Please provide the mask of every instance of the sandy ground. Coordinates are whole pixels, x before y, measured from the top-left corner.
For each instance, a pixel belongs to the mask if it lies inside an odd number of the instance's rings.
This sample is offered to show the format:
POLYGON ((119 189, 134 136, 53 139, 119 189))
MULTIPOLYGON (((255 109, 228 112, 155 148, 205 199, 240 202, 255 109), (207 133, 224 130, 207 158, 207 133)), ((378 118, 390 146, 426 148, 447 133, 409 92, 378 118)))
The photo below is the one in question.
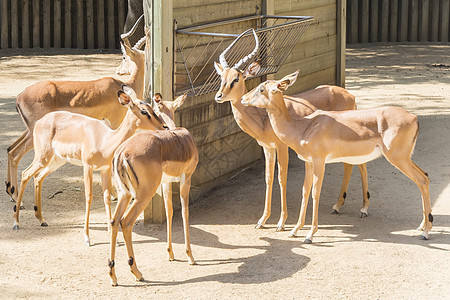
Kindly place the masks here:
MULTIPOLYGON (((311 206, 307 215, 307 226, 299 232, 300 238, 288 239, 288 232, 275 233, 275 226, 279 216, 279 189, 275 186, 272 215, 266 229, 256 230, 252 228, 262 213, 264 197, 264 161, 259 163, 197 201, 190 208, 191 237, 193 252, 198 264, 190 267, 185 257, 180 212, 175 212, 173 238, 176 261, 169 263, 166 253, 166 225, 135 225, 134 235, 136 260, 147 281, 137 283, 129 271, 125 246, 119 246, 116 257, 116 270, 120 286, 114 288, 109 285, 108 266, 109 243, 97 175, 91 219, 91 237, 94 244, 90 249, 82 244, 84 206, 80 167, 66 165, 45 179, 43 191, 43 212, 50 227, 41 228, 34 216, 32 183, 28 185, 24 201, 27 210, 21 212, 21 230, 13 231, 12 204, 4 191, 0 195, 0 298, 59 298, 63 297, 84 298, 130 297, 212 299, 235 298, 254 299, 391 298, 420 298, 429 299, 448 298, 450 291, 450 59, 450 45, 364 45, 348 49, 347 68, 347 88, 356 95, 359 108, 386 105, 399 105, 418 115, 421 127, 413 159, 429 173, 434 225, 428 241, 419 240, 420 233, 415 230, 422 218, 420 195, 416 186, 383 158, 368 164, 371 201, 368 218, 359 219, 359 211, 362 201, 359 175, 355 169, 349 188, 347 200, 339 215, 329 214, 338 195, 343 167, 337 164, 327 166, 320 207, 320 229, 311 245, 302 244, 311 220, 311 206), (64 192, 51 199, 47 197, 60 189, 64 192)), ((50 52, 0 50, 0 153, 1 185, 6 175, 6 149, 21 133, 24 127, 14 108, 15 96, 32 83, 47 79, 92 79, 112 74, 120 59, 119 54, 95 51, 50 52)), ((291 229, 297 220, 304 165, 291 155, 288 185, 289 216, 286 229, 291 229)), ((22 160, 19 170, 23 170, 31 161, 33 155, 29 154, 22 160)))

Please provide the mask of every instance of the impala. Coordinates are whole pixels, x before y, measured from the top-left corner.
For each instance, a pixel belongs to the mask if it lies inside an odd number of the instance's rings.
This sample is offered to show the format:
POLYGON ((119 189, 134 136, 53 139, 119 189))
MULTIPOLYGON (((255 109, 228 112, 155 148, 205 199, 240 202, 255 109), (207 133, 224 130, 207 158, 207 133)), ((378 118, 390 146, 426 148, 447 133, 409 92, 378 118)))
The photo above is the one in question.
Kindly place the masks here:
MULTIPOLYGON (((123 42, 130 48, 132 47, 131 45, 130 38, 132 38, 135 32, 138 30, 137 36, 141 36, 145 33, 142 30, 144 27, 138 24, 144 19, 144 15, 142 13, 142 8, 143 4, 142 1, 129 1, 128 6, 128 11, 124 27, 124 33, 120 36, 123 42), (141 9, 140 17, 138 19, 136 13, 132 10, 136 5, 141 9)), ((116 74, 121 75, 127 75, 132 73, 133 66, 130 62, 130 57, 127 55, 126 50, 123 44, 121 44, 122 59, 120 65, 116 69, 116 74)))
POLYGON ((46 81, 37 83, 25 89, 16 99, 16 108, 27 128, 17 140, 7 149, 8 155, 8 165, 6 185, 6 190, 13 201, 17 198, 17 169, 20 159, 33 148, 33 130, 36 122, 46 114, 53 111, 68 111, 89 116, 100 120, 104 119, 108 121, 113 129, 117 128, 128 110, 116 100, 117 91, 125 84, 135 90, 140 100, 143 98, 143 87, 145 67, 145 53, 139 49, 145 41, 145 36, 132 48, 124 45, 125 50, 135 66, 131 75, 127 81, 123 81, 110 77, 105 77, 97 80, 87 81, 46 81))
POLYGON ((399 107, 388 107, 340 112, 317 111, 306 117, 293 118, 289 112, 283 98, 283 92, 294 83, 298 75, 298 71, 277 81, 266 81, 242 97, 242 104, 266 109, 272 126, 277 136, 287 145, 293 149, 301 160, 305 161, 305 176, 302 194, 302 202, 300 215, 297 223, 290 233, 290 236, 295 236, 298 230, 303 227, 309 195, 312 187, 313 209, 312 227, 305 239, 305 243, 311 243, 314 235, 318 229, 318 210, 321 187, 326 163, 343 162, 351 164, 359 164, 366 163, 383 155, 390 163, 401 171, 417 185, 421 193, 423 208, 423 220, 418 229, 423 230, 422 239, 427 239, 432 226, 433 217, 431 211, 428 174, 419 167, 410 159, 416 142, 419 126, 416 116, 399 107))
MULTIPOLYGON (((108 224, 111 218, 110 199, 111 162, 116 148, 139 129, 145 129, 154 130, 166 128, 164 123, 154 112, 150 105, 143 102, 132 101, 131 96, 119 89, 118 95, 120 104, 128 109, 124 119, 117 129, 113 130, 102 121, 83 115, 62 111, 49 113, 35 123, 34 127, 33 140, 35 155, 32 163, 23 173, 17 203, 14 207, 14 229, 19 229, 19 216, 20 206, 25 188, 31 177, 35 176, 35 216, 40 222, 41 226, 47 226, 41 212, 41 191, 42 183, 45 177, 67 162, 83 166, 85 192, 86 208, 84 231, 84 243, 90 246, 89 231, 89 215, 92 198, 92 182, 93 170, 101 170, 102 187, 108 224)), ((123 86, 124 91, 129 91, 129 87, 123 86)))
POLYGON ((114 181, 118 189, 118 202, 111 223, 110 257, 108 261, 110 279, 113 286, 117 286, 117 278, 115 274, 115 258, 116 240, 120 223, 129 258, 128 262, 131 271, 138 280, 142 280, 142 273, 137 269, 132 243, 132 229, 137 218, 150 202, 159 185, 162 186, 167 222, 167 236, 169 260, 173 261, 174 257, 172 246, 172 218, 173 214, 171 188, 171 182, 180 182, 180 198, 182 206, 182 213, 186 252, 189 264, 195 264, 190 244, 189 225, 189 212, 188 208, 191 177, 196 168, 198 161, 198 151, 193 139, 188 130, 180 127, 176 128, 173 119, 173 113, 184 101, 185 95, 170 103, 156 99, 157 105, 170 130, 151 132, 139 132, 123 143, 116 151, 113 162, 113 171, 114 181), (130 208, 125 212, 132 197, 134 200, 130 208))
MULTIPOLYGON (((226 49, 220 55, 220 63, 215 62, 215 69, 222 79, 221 86, 215 97, 217 103, 230 102, 235 120, 241 129, 255 139, 264 148, 266 189, 264 213, 255 227, 262 228, 270 215, 275 162, 278 155, 278 175, 281 197, 281 215, 277 225, 277 231, 284 230, 284 225, 287 218, 286 191, 288 164, 288 146, 281 141, 274 132, 271 126, 265 110, 259 108, 243 106, 240 101, 242 96, 247 93, 245 79, 254 75, 258 72, 260 65, 254 62, 244 71, 240 70, 245 63, 254 57, 259 47, 259 42, 255 32, 253 30, 256 46, 252 53, 241 60, 232 67, 228 66, 225 56, 231 47, 245 34, 250 30, 243 33, 226 49)), ((356 110, 355 97, 344 89, 336 86, 320 86, 315 89, 291 97, 283 96, 290 114, 294 116, 305 116, 312 113, 317 109, 328 110, 356 110)), ((338 201, 333 208, 333 213, 338 213, 344 202, 352 170, 352 165, 344 163, 344 176, 338 201)), ((367 216, 369 203, 367 169, 365 163, 358 166, 361 173, 363 192, 363 206, 360 213, 361 217, 367 216)))

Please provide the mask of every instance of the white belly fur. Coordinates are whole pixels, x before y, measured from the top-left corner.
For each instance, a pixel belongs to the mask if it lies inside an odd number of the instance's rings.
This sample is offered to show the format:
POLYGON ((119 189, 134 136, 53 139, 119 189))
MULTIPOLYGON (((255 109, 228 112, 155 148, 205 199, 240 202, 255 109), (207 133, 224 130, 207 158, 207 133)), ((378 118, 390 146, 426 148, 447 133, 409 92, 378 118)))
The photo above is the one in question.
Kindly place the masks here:
POLYGON ((366 163, 375 159, 379 158, 382 154, 381 148, 377 145, 370 154, 358 156, 336 157, 332 157, 332 155, 327 155, 325 163, 332 163, 341 162, 350 164, 355 165, 366 163))

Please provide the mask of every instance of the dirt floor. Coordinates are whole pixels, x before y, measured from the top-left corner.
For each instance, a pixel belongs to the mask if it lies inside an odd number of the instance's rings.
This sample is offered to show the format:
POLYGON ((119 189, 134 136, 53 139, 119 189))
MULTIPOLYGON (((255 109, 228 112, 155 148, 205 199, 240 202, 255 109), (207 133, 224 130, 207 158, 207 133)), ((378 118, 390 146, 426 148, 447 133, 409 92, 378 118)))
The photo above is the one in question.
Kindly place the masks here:
MULTIPOLYGON (((393 105, 401 106, 419 116, 420 130, 413 160, 429 173, 434 225, 428 241, 419 240, 420 232, 415 230, 423 217, 419 191, 411 181, 382 158, 368 164, 371 201, 368 218, 359 219, 359 211, 362 201, 359 175, 356 169, 351 181, 346 204, 339 215, 329 214, 338 196, 343 168, 338 164, 328 165, 321 197, 319 228, 312 245, 302 244, 311 220, 311 206, 307 215, 307 226, 299 232, 299 238, 288 239, 288 232, 274 232, 279 215, 279 189, 275 186, 272 214, 266 229, 257 230, 253 228, 262 213, 264 197, 264 161, 259 163, 197 201, 190 208, 191 237, 193 252, 198 264, 190 267, 185 256, 180 211, 175 212, 173 238, 176 261, 169 263, 166 252, 166 225, 135 225, 134 235, 136 259, 146 281, 137 283, 128 268, 126 250, 123 244, 117 249, 116 266, 119 286, 114 288, 109 285, 108 267, 109 243, 97 175, 91 219, 91 237, 94 245, 89 248, 83 245, 82 231, 85 205, 83 198, 82 171, 80 167, 66 165, 45 179, 43 191, 43 212, 50 227, 41 228, 34 216, 32 183, 27 188, 24 202, 26 209, 21 214, 21 229, 13 232, 13 204, 4 192, 0 193, 0 298, 88 298, 133 297, 211 299, 237 298, 252 299, 392 298, 429 299, 448 298, 450 289, 450 45, 376 45, 351 47, 347 53, 347 88, 356 96, 359 108, 393 105), (51 199, 47 197, 60 190, 64 191, 51 199)), ((6 148, 23 132, 24 126, 15 109, 15 96, 32 83, 48 79, 93 79, 112 74, 120 59, 120 54, 95 51, 22 51, 0 50, 0 153, 1 185, 6 177, 6 148)), ((291 229, 298 219, 304 165, 292 154, 288 184, 289 216, 286 229, 291 229)), ((20 172, 31 162, 32 154, 27 154, 20 164, 20 172)))

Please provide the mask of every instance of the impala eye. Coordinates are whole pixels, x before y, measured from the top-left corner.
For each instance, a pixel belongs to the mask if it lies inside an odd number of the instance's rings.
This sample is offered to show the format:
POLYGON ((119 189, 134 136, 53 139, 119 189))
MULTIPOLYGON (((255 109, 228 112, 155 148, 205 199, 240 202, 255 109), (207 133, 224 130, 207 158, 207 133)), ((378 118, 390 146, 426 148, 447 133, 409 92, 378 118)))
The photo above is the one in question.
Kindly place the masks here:
POLYGON ((264 91, 264 87, 261 87, 260 89, 260 93, 263 93, 264 91))
POLYGON ((230 87, 230 89, 232 89, 235 83, 239 82, 239 77, 237 77, 231 82, 230 87))
POLYGON ((148 116, 149 115, 147 111, 143 110, 141 110, 141 114, 143 115, 147 115, 148 116))

